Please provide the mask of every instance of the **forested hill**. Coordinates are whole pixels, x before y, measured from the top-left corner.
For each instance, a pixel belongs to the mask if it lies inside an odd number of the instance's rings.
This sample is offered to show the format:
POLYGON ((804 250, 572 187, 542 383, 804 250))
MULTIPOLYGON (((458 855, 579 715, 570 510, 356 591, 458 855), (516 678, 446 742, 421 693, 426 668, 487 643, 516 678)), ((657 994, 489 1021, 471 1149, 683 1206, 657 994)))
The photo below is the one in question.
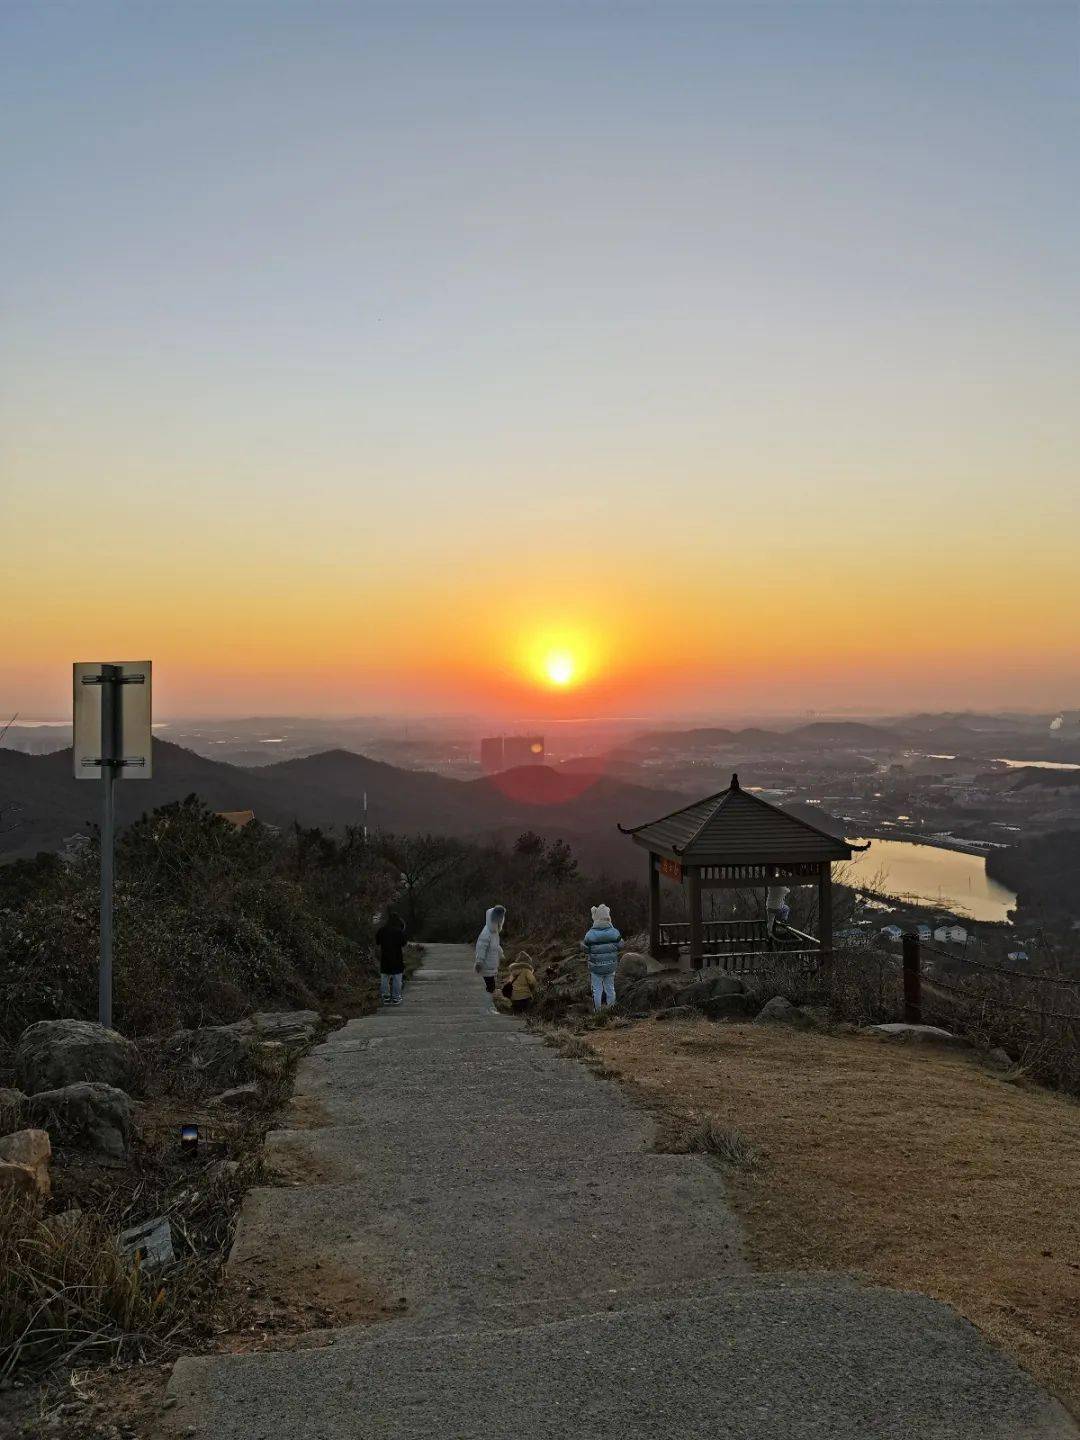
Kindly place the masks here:
MULTIPOLYGON (((253 810, 261 821, 281 826, 299 822, 338 829, 361 823, 366 793, 369 827, 386 831, 435 833, 463 837, 513 837, 525 829, 570 841, 586 866, 637 875, 644 869, 642 855, 615 826, 649 820, 687 803, 686 796, 633 785, 608 777, 557 771, 540 766, 465 782, 425 772, 405 770, 348 751, 331 751, 252 770, 210 760, 165 741, 155 739, 153 778, 122 782, 118 788, 118 818, 123 825, 144 812, 194 793, 215 810, 253 810)), ((0 859, 58 847, 66 836, 87 829, 98 820, 100 786, 73 778, 70 749, 38 757, 0 748, 0 859)))

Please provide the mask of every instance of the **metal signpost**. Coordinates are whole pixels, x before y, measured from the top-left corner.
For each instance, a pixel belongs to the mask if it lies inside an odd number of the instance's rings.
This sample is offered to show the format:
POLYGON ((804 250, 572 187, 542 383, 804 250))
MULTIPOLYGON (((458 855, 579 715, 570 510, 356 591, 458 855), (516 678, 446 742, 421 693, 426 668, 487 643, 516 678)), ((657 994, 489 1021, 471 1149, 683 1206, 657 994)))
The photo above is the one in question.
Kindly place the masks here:
POLYGON ((152 771, 151 736, 151 663, 147 662, 79 662, 73 666, 73 760, 75 779, 100 779, 103 783, 101 858, 99 1022, 106 1027, 112 1026, 113 879, 115 823, 115 782, 122 778, 150 778, 152 771))

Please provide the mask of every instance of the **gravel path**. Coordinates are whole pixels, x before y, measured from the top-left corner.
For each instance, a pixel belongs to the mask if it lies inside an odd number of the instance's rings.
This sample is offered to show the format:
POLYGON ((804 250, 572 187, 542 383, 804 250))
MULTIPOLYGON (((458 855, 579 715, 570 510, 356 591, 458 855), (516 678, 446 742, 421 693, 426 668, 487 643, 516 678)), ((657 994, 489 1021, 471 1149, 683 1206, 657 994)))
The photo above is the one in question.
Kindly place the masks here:
POLYGON ((295 1127, 271 1135, 269 1163, 292 1183, 256 1189, 246 1199, 231 1263, 243 1274, 284 1253, 304 1273, 355 1277, 357 1286, 401 1306, 399 1318, 310 1336, 308 1349, 182 1360, 173 1373, 168 1432, 230 1440, 418 1440, 422 1437, 696 1437, 705 1435, 762 1440, 896 1436, 908 1440, 1061 1440, 1079 1435, 1064 1411, 945 1305, 828 1276, 756 1277, 749 1272, 719 1172, 702 1158, 653 1154, 650 1121, 619 1088, 558 1055, 506 1017, 489 1015, 467 946, 431 946, 401 1005, 346 1025, 303 1062, 294 1103, 295 1127))

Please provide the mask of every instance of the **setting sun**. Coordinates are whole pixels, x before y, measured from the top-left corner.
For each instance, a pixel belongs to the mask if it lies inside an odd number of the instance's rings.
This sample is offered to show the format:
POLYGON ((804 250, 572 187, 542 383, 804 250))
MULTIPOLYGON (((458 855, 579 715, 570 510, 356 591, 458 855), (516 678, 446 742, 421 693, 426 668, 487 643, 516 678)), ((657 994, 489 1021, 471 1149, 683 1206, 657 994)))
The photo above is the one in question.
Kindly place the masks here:
POLYGON ((565 652, 555 652, 547 656, 545 663, 546 674, 551 683, 558 686, 566 686, 573 680, 576 670, 575 662, 572 656, 565 652))

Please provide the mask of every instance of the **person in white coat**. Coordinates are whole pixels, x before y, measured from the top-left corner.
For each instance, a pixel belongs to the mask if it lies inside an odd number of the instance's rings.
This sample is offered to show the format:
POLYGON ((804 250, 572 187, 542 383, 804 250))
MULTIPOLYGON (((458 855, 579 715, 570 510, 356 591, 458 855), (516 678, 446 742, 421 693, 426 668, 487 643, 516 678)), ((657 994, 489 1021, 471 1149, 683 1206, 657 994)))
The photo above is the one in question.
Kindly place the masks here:
POLYGON ((506 917, 505 907, 497 905, 487 909, 485 925, 478 937, 476 944, 475 972, 482 977, 488 999, 488 1013, 499 1014, 494 998, 496 978, 502 957, 501 933, 506 917))

